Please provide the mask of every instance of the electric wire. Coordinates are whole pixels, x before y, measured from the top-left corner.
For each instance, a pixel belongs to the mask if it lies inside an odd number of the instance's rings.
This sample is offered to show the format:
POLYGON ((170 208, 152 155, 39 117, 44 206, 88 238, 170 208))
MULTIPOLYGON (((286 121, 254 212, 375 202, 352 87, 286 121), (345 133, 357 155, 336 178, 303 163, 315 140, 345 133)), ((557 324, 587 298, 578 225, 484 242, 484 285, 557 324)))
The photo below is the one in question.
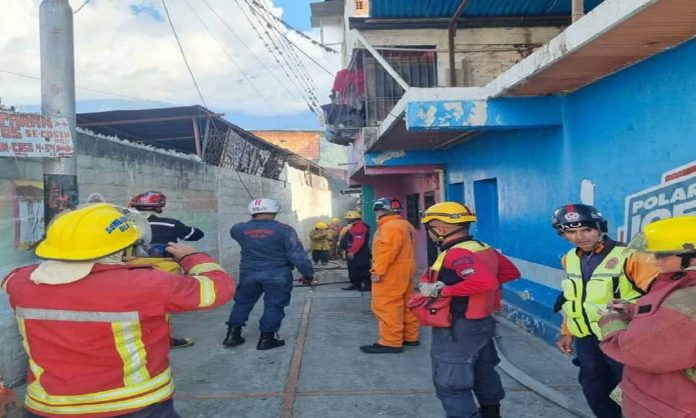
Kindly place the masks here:
MULTIPOLYGON (((328 52, 339 54, 342 53, 330 47, 326 44, 321 43, 315 40, 301 31, 295 28, 281 18, 271 13, 271 17, 279 23, 295 33, 311 42, 313 45, 318 46, 328 52)), ((252 3, 256 6, 261 7, 265 7, 256 1, 258 0, 252 0, 252 3)), ((340 43, 336 45, 341 45, 340 43)))
POLYGON ((178 47, 186 66, 190 76, 194 84, 199 97, 203 105, 207 108, 208 106, 203 96, 197 81, 191 68, 175 28, 168 9, 166 4, 166 0, 161 0, 170 27, 176 40, 178 47))
POLYGON ((268 36, 264 37, 262 31, 247 13, 244 6, 240 2, 239 0, 235 0, 235 2, 243 14, 245 18, 256 34, 261 40, 268 51, 270 53, 285 75, 293 84, 303 96, 310 110, 316 114, 318 114, 319 109, 317 100, 315 100, 315 96, 311 91, 307 89, 307 85, 303 81, 301 77, 291 75, 292 70, 286 59, 274 39, 268 36), (274 49, 278 51, 278 55, 274 54, 274 49))
MULTIPOLYGON (((164 103, 161 101, 153 100, 140 97, 127 95, 96 89, 86 87, 76 86, 76 89, 80 90, 93 92, 127 99, 157 103, 164 103)), ((16 72, 3 69, 0 69, 0 73, 3 73, 19 77, 40 81, 41 77, 16 72)), ((179 104, 177 103, 169 103, 172 104, 179 104)))
POLYGON ((72 13, 75 15, 82 10, 82 8, 86 6, 91 0, 86 0, 72 13))
POLYGON ((255 9, 249 2, 249 0, 245 0, 246 3, 250 5, 250 8, 252 12, 264 20, 268 26, 268 27, 272 29, 278 34, 290 45, 296 49, 300 52, 312 62, 328 74, 333 77, 336 75, 327 69, 313 57, 305 51, 289 38, 286 34, 281 31, 279 27, 271 22, 269 22, 267 18, 260 15, 257 9, 258 8, 264 11, 266 16, 271 16, 269 17, 278 19, 274 14, 263 5, 254 0, 252 0, 254 5, 258 5, 255 9))
MULTIPOLYGON (((276 74, 269 69, 267 65, 263 61, 247 44, 226 21, 215 8, 213 8, 207 0, 202 0, 203 2, 232 35, 239 41, 262 66, 262 68, 272 76, 284 90, 286 90, 290 95, 295 96, 295 94, 290 90, 286 84, 278 78, 276 74)), ((314 113, 316 113, 316 110, 310 107, 310 110, 314 113)))

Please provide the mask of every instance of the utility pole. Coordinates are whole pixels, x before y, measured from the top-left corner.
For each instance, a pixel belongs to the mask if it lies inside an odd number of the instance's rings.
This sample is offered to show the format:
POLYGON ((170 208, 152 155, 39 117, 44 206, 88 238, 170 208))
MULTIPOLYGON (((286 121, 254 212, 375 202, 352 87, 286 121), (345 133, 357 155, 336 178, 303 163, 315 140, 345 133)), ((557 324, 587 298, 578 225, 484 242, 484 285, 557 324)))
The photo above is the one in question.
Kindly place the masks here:
MULTIPOLYGON (((67 118, 74 142, 76 138, 75 82, 74 69, 73 12, 68 0, 43 0, 39 9, 40 27, 40 39, 42 114, 52 116, 63 116, 67 118)), ((46 158, 43 163, 44 185, 44 217, 47 225, 54 216, 62 210, 75 207, 78 203, 77 162, 76 155, 70 157, 54 158, 46 158)))

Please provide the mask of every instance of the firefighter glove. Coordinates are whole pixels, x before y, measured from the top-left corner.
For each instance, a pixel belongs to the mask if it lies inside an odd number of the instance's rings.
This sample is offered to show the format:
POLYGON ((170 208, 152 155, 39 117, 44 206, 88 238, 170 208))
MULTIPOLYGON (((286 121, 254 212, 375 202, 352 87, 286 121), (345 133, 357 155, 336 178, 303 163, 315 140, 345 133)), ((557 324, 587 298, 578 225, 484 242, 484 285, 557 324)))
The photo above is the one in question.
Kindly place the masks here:
POLYGON ((425 283, 423 282, 419 283, 418 288, 421 295, 425 297, 430 297, 435 298, 440 296, 442 290, 445 286, 444 282, 438 281, 433 283, 425 283))

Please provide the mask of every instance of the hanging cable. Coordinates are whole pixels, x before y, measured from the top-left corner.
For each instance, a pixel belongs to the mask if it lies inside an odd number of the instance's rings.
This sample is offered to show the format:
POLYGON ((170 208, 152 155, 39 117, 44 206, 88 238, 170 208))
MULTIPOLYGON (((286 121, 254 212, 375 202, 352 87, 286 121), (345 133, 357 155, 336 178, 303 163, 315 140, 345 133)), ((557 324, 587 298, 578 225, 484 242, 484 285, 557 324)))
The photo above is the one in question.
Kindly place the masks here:
POLYGON ((85 0, 74 12, 73 14, 75 15, 76 14, 80 11, 81 11, 83 7, 84 7, 92 0, 85 0))
POLYGON ((234 0, 238 6, 246 19, 271 55, 281 68, 285 74, 306 99, 309 107, 314 113, 318 113, 319 108, 317 99, 315 93, 305 77, 301 73, 299 74, 293 69, 291 64, 281 50, 280 44, 272 37, 268 31, 263 29, 264 25, 261 21, 256 21, 246 12, 245 7, 241 4, 239 0, 234 0), (262 35, 262 31, 266 36, 262 35))
MULTIPOLYGON (((80 90, 93 92, 107 95, 117 97, 134 100, 150 102, 157 103, 163 103, 160 101, 134 96, 132 96, 96 89, 78 86, 76 86, 76 89, 80 90)), ((19 73, 7 70, 0 69, 0 73, 3 73, 19 77, 40 81, 42 77, 27 74, 19 73)), ((173 104, 180 104, 178 103, 170 103, 173 104)))
MULTIPOLYGON (((288 38, 286 34, 280 31, 278 27, 267 20, 267 18, 261 16, 258 11, 249 2, 249 0, 245 0, 250 7, 251 11, 265 21, 268 26, 273 29, 281 36, 291 45, 298 50, 316 65, 327 73, 334 78, 335 74, 328 70, 313 57, 308 54, 301 48, 290 39, 288 38)), ((270 16, 275 19, 279 19, 275 15, 263 5, 259 3, 255 0, 252 0, 253 4, 259 8, 265 11, 267 16, 270 16)))
MULTIPOLYGON (((293 95, 293 94, 286 84, 279 79, 274 72, 269 69, 267 64, 262 61, 261 59, 247 44, 226 21, 215 8, 213 8, 207 0, 202 0, 203 2, 232 35, 241 43, 243 47, 247 49, 254 58, 261 64, 263 69, 268 73, 277 81, 280 86, 290 94, 293 95)), ((313 109, 310 105, 310 111, 317 113, 317 109, 313 109)))
POLYGON ((199 97, 203 105, 207 108, 208 106, 202 94, 199 86, 196 80, 192 70, 187 59, 183 48, 175 28, 172 21, 171 17, 166 4, 166 0, 162 0, 162 2, 166 16, 175 38, 179 49, 188 71, 197 91, 199 97))
MULTIPOLYGON (((279 17, 271 13, 272 18, 290 30, 309 41, 314 45, 320 47, 328 52, 338 54, 342 53, 328 46, 315 40, 301 31, 295 28, 285 21, 279 17)), ((252 0, 252 2, 255 6, 265 8, 265 6, 261 4, 256 0, 252 0)))

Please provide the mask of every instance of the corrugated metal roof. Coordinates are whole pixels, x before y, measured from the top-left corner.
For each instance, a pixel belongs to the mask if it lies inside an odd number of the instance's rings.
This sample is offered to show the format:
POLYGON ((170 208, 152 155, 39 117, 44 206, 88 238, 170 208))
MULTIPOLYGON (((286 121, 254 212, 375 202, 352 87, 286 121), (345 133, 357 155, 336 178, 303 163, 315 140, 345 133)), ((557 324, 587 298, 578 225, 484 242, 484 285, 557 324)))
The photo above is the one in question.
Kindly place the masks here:
MULTIPOLYGON (((514 16, 568 15, 571 11, 571 0, 470 0, 461 16, 467 17, 514 16)), ((451 17, 462 0, 372 0, 370 4, 371 18, 442 18, 451 17)), ((604 0, 585 0, 585 12, 590 11, 604 0)))

